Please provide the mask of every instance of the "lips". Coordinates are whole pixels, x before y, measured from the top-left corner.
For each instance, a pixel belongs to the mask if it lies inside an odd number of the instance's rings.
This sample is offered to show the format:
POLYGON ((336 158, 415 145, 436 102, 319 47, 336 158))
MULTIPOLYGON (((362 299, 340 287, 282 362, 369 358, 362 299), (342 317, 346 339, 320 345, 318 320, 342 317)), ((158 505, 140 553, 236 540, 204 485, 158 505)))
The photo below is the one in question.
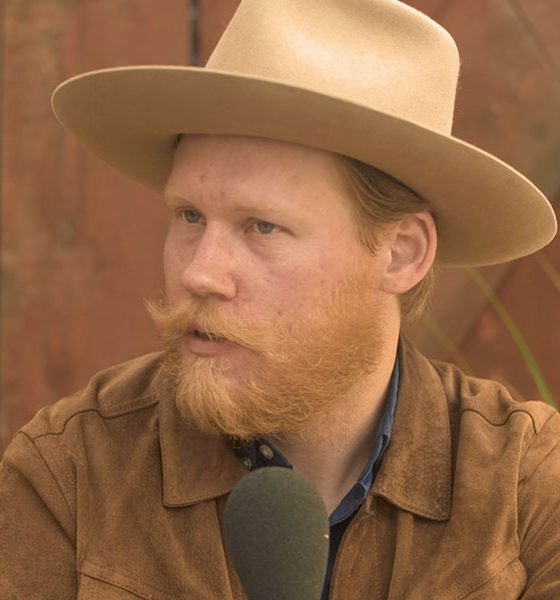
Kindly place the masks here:
POLYGON ((198 329, 192 329, 188 333, 198 338, 209 341, 227 341, 226 339, 214 333, 198 329))

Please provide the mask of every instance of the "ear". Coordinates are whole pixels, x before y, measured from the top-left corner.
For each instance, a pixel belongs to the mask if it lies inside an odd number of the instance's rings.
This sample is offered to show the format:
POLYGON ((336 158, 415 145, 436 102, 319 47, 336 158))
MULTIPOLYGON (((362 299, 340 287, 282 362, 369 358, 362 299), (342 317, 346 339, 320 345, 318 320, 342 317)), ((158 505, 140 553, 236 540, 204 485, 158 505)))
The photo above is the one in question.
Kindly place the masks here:
POLYGON ((437 248, 437 232, 435 223, 431 214, 427 211, 408 215, 391 227, 389 241, 389 259, 381 281, 381 289, 389 294, 400 295, 408 291, 423 279, 434 262, 437 248))

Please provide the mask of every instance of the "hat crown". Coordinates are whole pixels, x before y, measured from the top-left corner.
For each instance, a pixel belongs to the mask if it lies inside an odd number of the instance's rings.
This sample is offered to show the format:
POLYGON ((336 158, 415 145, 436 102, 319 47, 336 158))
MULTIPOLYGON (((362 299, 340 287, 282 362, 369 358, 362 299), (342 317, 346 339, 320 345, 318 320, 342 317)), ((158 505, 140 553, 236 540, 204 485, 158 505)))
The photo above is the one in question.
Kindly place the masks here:
POLYGON ((406 119, 446 134, 451 132, 456 89, 459 69, 459 58, 456 46, 448 32, 422 13, 396 0, 243 0, 206 65, 209 69, 226 71, 273 80, 337 97, 406 119))

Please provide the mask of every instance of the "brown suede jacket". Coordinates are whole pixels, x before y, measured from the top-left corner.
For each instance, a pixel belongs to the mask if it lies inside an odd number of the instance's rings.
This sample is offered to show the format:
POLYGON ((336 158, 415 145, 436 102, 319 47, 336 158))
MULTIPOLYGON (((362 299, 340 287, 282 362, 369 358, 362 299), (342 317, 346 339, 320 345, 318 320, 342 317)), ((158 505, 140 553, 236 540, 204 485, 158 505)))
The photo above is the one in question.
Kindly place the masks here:
MULTIPOLYGON (((225 440, 195 432, 180 418, 160 372, 160 355, 153 354, 97 374, 85 390, 42 411, 15 436, 2 461, 0 471, 0 599, 207 600, 244 598, 240 583, 223 549, 221 518, 227 495, 247 471, 225 440)), ((517 403, 498 384, 465 376, 453 366, 430 362, 405 342, 402 354, 400 390, 391 440, 369 496, 345 533, 335 565, 330 598, 337 600, 560 599, 560 419, 558 413, 541 402, 517 403)))

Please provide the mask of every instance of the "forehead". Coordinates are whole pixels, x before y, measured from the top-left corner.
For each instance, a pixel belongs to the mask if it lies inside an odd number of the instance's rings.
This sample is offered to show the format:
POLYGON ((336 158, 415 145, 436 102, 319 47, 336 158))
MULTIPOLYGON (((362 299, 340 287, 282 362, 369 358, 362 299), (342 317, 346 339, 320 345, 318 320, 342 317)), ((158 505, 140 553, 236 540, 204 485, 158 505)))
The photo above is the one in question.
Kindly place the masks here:
POLYGON ((230 195, 259 194, 266 192, 266 196, 277 194, 309 196, 310 200, 323 194, 344 198, 347 193, 338 157, 329 152, 300 145, 262 138, 239 136, 183 135, 176 151, 172 170, 166 188, 166 194, 176 195, 199 193, 204 190, 219 192, 230 195))

